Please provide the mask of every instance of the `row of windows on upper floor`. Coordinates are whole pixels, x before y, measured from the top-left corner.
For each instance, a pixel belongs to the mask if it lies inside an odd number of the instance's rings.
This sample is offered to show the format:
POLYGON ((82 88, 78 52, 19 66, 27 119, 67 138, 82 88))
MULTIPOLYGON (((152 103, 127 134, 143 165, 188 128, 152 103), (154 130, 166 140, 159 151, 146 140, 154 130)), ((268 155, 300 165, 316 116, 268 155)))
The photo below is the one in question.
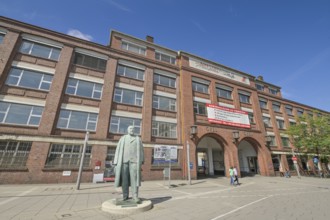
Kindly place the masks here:
MULTIPOLYGON (((216 92, 218 97, 231 100, 233 99, 232 94, 233 88, 226 85, 222 85, 218 84, 216 86, 216 92)), ((193 91, 194 91, 207 94, 209 93, 209 85, 206 83, 199 82, 198 78, 196 81, 193 81, 192 86, 193 91)), ((251 99, 250 101, 251 94, 250 92, 244 91, 239 90, 238 93, 239 97, 239 101, 242 103, 251 104, 251 99)), ((281 112, 281 103, 274 101, 272 103, 272 108, 274 112, 282 113, 281 112)), ((259 104, 262 109, 268 109, 268 100, 263 98, 259 98, 259 104)), ((293 115, 293 106, 289 105, 285 105, 285 112, 289 115, 293 115)), ((300 108, 296 108, 296 112, 297 116, 302 116, 304 113, 304 109, 300 108)), ((308 112, 308 113, 311 117, 313 114, 312 112, 308 112)))
MULTIPOLYGON (((0 101, 0 123, 5 124, 35 126, 39 126, 44 109, 43 106, 30 105, 26 104, 0 101)), ((96 131, 98 119, 98 113, 73 110, 61 108, 57 124, 57 128, 62 129, 96 131)), ((130 117, 127 112, 128 116, 112 115, 109 127, 109 132, 114 133, 122 134, 126 133, 128 126, 131 125, 135 126, 137 135, 141 133, 141 129, 142 117, 138 118, 130 117)), ((175 122, 177 120, 172 120, 173 122, 162 121, 156 118, 152 122, 152 136, 156 137, 173 138, 177 138, 177 126, 175 122)))
MULTIPOLYGON (((270 87, 268 87, 268 91, 270 94, 277 95, 279 91, 278 90, 278 89, 270 87)), ((257 83, 255 84, 258 91, 265 91, 265 89, 264 85, 262 85, 257 83)))
MULTIPOLYGON (((23 40, 19 51, 26 54, 31 54, 36 56, 54 60, 58 60, 60 53, 60 48, 27 40, 23 40)), ((81 91, 82 96, 86 96, 92 98, 100 98, 99 85, 93 85, 96 89, 87 88, 89 83, 81 83, 78 86, 78 80, 70 80, 69 84, 71 88, 66 90, 70 94, 79 95, 79 91, 81 91), (85 89, 76 89, 79 87, 85 89)), ((106 66, 106 60, 76 52, 74 62, 76 64, 100 70, 105 70, 106 66)), ((117 69, 117 74, 132 78, 144 80, 144 71, 127 66, 119 65, 117 69)), ((175 79, 155 74, 154 83, 175 88, 175 79)), ((41 79, 34 83, 34 88, 45 90, 49 90, 50 82, 52 77, 44 74, 41 79)), ((219 98, 220 97, 228 99, 232 99, 232 88, 227 86, 219 86, 216 90, 219 98)), ((136 52, 142 53, 143 47, 127 42, 122 41, 122 48, 136 52)), ((209 85, 197 82, 193 82, 192 86, 194 91, 205 93, 208 93, 208 86, 209 85)), ((239 92, 239 98, 241 103, 250 103, 250 93, 246 92, 239 92)), ((280 112, 280 103, 273 102, 272 107, 275 112, 280 112)), ((285 110, 288 114, 292 115, 292 107, 286 105, 285 110)), ((268 104, 261 100, 259 102, 262 109, 268 104)), ((30 72, 25 73, 26 76, 33 74, 35 78, 40 78, 40 74, 39 76, 30 72)), ((303 109, 297 109, 297 115, 299 116, 303 113, 303 109)), ((13 72, 12 78, 19 78, 18 73, 13 72)), ((277 94, 277 90, 269 88, 270 93, 277 94)), ((263 86, 259 84, 256 84, 258 90, 263 90, 263 86)), ((24 81, 23 70, 22 72, 22 81, 21 85, 24 87, 24 81)), ((156 52, 156 57, 161 59, 162 55, 156 52)), ((4 34, 0 33, 1 38, 0 39, 2 41, 4 34)), ((30 83, 27 87, 32 86, 30 83)), ((20 80, 16 80, 18 84, 20 80)), ((11 84, 15 86, 15 83, 11 84)))
MULTIPOLYGON (((61 48, 53 45, 45 44, 39 40, 37 41, 23 39, 23 40, 19 49, 19 52, 51 60, 58 61, 61 53, 61 48)), ((74 60, 74 64, 80 65, 101 71, 105 71, 106 67, 107 59, 89 55, 77 52, 75 52, 74 60)), ((176 58, 174 57, 158 51, 156 51, 155 55, 155 59, 172 64, 176 64, 176 58)), ((130 43, 122 41, 122 49, 134 52, 141 54, 145 54, 145 49, 130 43)), ((0 43, 4 37, 4 34, 0 34, 0 43)))
MULTIPOLYGON (((43 90, 49 91, 53 76, 49 74, 31 70, 14 67, 13 66, 5 83, 8 85, 43 90)), ((99 83, 91 82, 73 78, 69 78, 67 85, 66 92, 67 94, 79 96, 96 99, 101 99, 103 85, 99 83)), ((127 104, 142 106, 143 93, 136 91, 118 88, 115 88, 114 101, 117 102, 127 104)), ((176 100, 170 98, 158 96, 154 96, 153 103, 154 108, 163 110, 172 111, 176 111, 176 100)), ((132 78, 143 79, 145 75, 143 71, 122 65, 118 65, 117 74, 123 76, 132 78)), ((175 79, 173 78, 157 74, 154 74, 154 83, 157 84, 175 88, 175 79)), ((228 99, 231 99, 232 95, 232 91, 223 86, 216 89, 218 96, 228 99)), ((250 97, 248 92, 239 92, 239 98, 242 103, 250 103, 250 97)), ((198 104, 200 105, 194 104, 195 113, 200 114, 206 114, 205 105, 198 104)), ((277 102, 272 102, 272 107, 275 112, 280 112, 281 104, 277 102)), ((267 109, 267 100, 262 98, 258 100, 261 108, 267 109)), ((292 106, 286 105, 285 108, 287 114, 291 115, 293 114, 293 110, 292 106)), ((193 81, 193 87, 194 91, 201 91, 197 89, 199 84, 199 83, 193 81)), ((297 109, 298 116, 303 114, 303 109, 297 109)), ((251 116, 251 122, 253 121, 251 116)))

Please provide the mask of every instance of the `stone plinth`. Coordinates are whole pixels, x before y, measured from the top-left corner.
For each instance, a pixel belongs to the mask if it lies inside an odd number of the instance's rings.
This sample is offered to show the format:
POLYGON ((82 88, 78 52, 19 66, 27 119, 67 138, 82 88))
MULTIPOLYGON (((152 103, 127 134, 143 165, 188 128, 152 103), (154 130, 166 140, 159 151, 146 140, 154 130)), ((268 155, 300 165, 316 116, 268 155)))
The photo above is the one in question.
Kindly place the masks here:
POLYGON ((108 200, 102 203, 102 211, 107 212, 112 214, 127 215, 144 212, 150 210, 152 207, 153 206, 151 201, 149 200, 141 200, 140 203, 128 202, 125 205, 124 203, 122 204, 117 202, 116 199, 111 199, 113 200, 108 200))

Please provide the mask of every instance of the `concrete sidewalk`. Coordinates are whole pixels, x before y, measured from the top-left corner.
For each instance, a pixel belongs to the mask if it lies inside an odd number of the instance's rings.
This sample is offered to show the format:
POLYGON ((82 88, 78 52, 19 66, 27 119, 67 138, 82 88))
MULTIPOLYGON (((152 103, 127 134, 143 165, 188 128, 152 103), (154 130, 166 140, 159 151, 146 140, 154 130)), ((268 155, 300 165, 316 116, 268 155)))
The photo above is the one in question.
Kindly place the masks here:
POLYGON ((81 184, 80 190, 76 190, 76 184, 49 184, 17 185, 0 185, 0 219, 69 219, 147 219, 155 219, 159 220, 166 219, 213 219, 259 219, 263 218, 270 219, 330 219, 328 208, 330 197, 330 179, 306 178, 299 179, 295 177, 290 178, 270 177, 248 177, 240 179, 241 186, 229 186, 229 179, 223 177, 198 180, 193 180, 190 186, 186 180, 171 180, 172 187, 168 189, 168 181, 144 181, 140 190, 140 197, 151 200, 155 206, 147 212, 130 216, 117 216, 101 211, 101 204, 107 200, 122 197, 120 189, 116 189, 112 183, 100 183, 96 184, 86 183, 81 184))

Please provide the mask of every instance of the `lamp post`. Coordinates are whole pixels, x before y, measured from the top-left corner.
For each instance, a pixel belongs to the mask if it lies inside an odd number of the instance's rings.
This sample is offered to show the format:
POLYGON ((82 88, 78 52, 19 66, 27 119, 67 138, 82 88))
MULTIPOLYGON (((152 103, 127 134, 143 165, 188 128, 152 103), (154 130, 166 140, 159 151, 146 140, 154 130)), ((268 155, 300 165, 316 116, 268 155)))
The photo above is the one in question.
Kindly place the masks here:
MULTIPOLYGON (((190 147, 188 139, 186 142, 187 156, 187 167, 188 177, 188 181, 189 185, 191 185, 191 181, 190 166, 190 147)), ((192 125, 190 128, 190 139, 193 140, 196 138, 197 134, 197 125, 192 125)))
POLYGON ((239 140, 240 136, 239 135, 239 131, 235 130, 232 132, 233 139, 233 143, 237 144, 239 140))
POLYGON ((272 140, 270 135, 266 135, 265 137, 266 143, 265 144, 268 149, 271 150, 270 145, 272 140))

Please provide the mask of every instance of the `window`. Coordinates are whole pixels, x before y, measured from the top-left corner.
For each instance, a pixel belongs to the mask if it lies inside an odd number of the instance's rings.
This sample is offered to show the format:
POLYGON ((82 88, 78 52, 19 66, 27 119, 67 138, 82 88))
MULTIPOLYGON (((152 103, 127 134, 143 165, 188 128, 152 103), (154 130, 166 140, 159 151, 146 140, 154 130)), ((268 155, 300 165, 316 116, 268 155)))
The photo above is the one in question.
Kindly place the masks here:
POLYGON ((134 132, 137 134, 141 134, 141 119, 131 118, 126 117, 112 116, 110 122, 110 132, 113 133, 126 134, 127 132, 127 130, 130 125, 134 126, 134 132))
POLYGON ((176 60, 176 58, 172 56, 167 55, 159 52, 156 52, 155 55, 156 60, 158 60, 166 62, 171 64, 175 64, 176 60))
POLYGON ((133 105, 142 106, 143 94, 142 92, 118 88, 115 88, 114 99, 114 101, 120 103, 133 105))
POLYGON ((262 109, 267 109, 267 100, 263 99, 259 99, 259 104, 262 109))
POLYGON ((313 113, 311 112, 307 112, 309 118, 313 118, 313 113))
POLYGON ((275 136, 270 136, 270 141, 271 139, 270 146, 277 146, 277 145, 276 141, 275 136))
POLYGON ((4 102, 0 102, 0 123, 17 124, 22 125, 26 125, 37 126, 39 125, 42 114, 44 108, 42 107, 29 105, 19 104, 10 103, 4 102))
POLYGON ((82 53, 75 52, 74 63, 75 64, 83 66, 88 68, 92 68, 101 71, 105 71, 106 67, 107 60, 91 56, 84 54, 80 54, 82 53))
POLYGON ((111 166, 115 156, 116 147, 109 147, 107 149, 107 153, 106 162, 105 164, 106 168, 111 168, 111 166))
POLYGON ((277 89, 273 88, 269 88, 269 92, 274 95, 277 95, 278 91, 277 89))
POLYGON ((53 76, 51 75, 40 72, 29 70, 13 67, 11 69, 7 79, 6 82, 7 85, 17 86, 21 87, 28 88, 43 90, 49 91, 53 76))
POLYGON ((53 60, 58 61, 61 50, 62 49, 58 48, 42 44, 30 41, 24 40, 23 41, 19 50, 22 53, 31 55, 39 57, 53 60))
POLYGON ((159 137, 171 138, 175 138, 177 137, 177 133, 176 128, 177 130, 177 125, 172 123, 162 122, 157 121, 153 121, 152 124, 152 136, 159 137))
POLYGON ((164 86, 170 87, 172 88, 176 88, 176 80, 173 78, 167 76, 161 75, 155 73, 154 76, 154 83, 157 84, 164 86))
POLYGON ((296 126, 296 122, 290 121, 289 124, 290 122, 290 126, 296 126))
POLYGON ((280 129, 285 129, 285 127, 284 120, 278 119, 276 119, 277 127, 280 129))
POLYGON ((32 142, 23 142, 9 141, 5 141, 1 140, 0 143, 0 168, 25 168, 27 159, 28 159, 32 144, 32 142))
POLYGON ((286 105, 285 108, 286 113, 289 115, 293 115, 293 110, 292 106, 288 105, 286 105))
POLYGON ((287 137, 281 137, 282 145, 284 147, 290 147, 289 140, 289 138, 287 137))
POLYGON ((264 86, 260 84, 256 84, 256 86, 257 90, 262 91, 264 91, 264 86))
POLYGON ((297 109, 297 115, 299 116, 303 116, 304 112, 304 110, 302 109, 297 109))
POLYGON ((196 82, 193 81, 192 83, 192 87, 193 91, 204 93, 208 94, 208 85, 196 82))
POLYGON ((272 159, 274 170, 275 171, 279 171, 280 165, 280 159, 279 155, 274 155, 273 153, 272 158, 272 159))
POLYGON ((290 171, 295 171, 295 168, 294 163, 292 159, 292 155, 286 155, 288 166, 290 171))
POLYGON ((248 112, 248 115, 249 121, 252 125, 253 124, 255 123, 254 118, 254 114, 252 112, 248 112))
POLYGON ((264 116, 263 117, 264 126, 267 128, 268 127, 272 127, 272 126, 271 122, 270 117, 264 116))
POLYGON ((86 130, 95 131, 98 118, 98 114, 85 112, 66 110, 62 109, 60 112, 59 120, 58 121, 57 128, 71 129, 82 130, 86 130))
MULTIPOLYGON (((45 166, 45 168, 79 168, 80 164, 80 160, 82 155, 83 147, 82 145, 64 144, 52 144, 47 159, 45 166)), ((89 167, 90 163, 92 146, 86 146, 85 155, 83 165, 83 167, 89 167)))
POLYGON ((154 95, 153 98, 153 108, 168 111, 176 111, 176 101, 175 99, 159 96, 154 95))
POLYGON ((66 90, 66 94, 68 94, 85 97, 89 98, 100 99, 102 94, 102 89, 103 85, 98 83, 91 82, 70 78, 68 81, 67 87, 66 90))
POLYGON ((144 47, 134 44, 126 42, 122 42, 121 48, 125 50, 133 52, 138 54, 145 55, 146 51, 146 49, 144 47))
POLYGON ((277 112, 281 112, 280 111, 281 104, 277 102, 273 102, 272 105, 272 107, 273 111, 277 112))
POLYGON ((195 102, 193 103, 194 113, 197 114, 204 115, 208 114, 206 112, 206 105, 205 103, 195 102))
POLYGON ((217 85, 216 90, 218 98, 219 97, 227 99, 232 99, 232 88, 224 85, 217 85))
POLYGON ((0 33, 0 45, 2 43, 5 36, 5 34, 0 33))
POLYGON ((117 75, 123 76, 134 79, 143 80, 144 80, 144 71, 139 69, 134 68, 122 65, 119 64, 117 68, 117 75))
POLYGON ((242 94, 244 93, 239 93, 239 99, 241 103, 248 103, 249 105, 250 101, 250 95, 249 95, 246 93, 242 94))

